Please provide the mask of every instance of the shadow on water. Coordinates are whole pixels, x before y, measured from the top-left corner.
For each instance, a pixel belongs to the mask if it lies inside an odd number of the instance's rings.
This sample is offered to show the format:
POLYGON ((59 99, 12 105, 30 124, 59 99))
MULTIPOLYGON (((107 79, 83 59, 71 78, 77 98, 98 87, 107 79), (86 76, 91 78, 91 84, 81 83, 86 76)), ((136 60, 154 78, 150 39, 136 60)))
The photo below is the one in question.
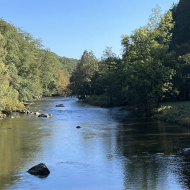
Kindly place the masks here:
POLYGON ((190 159, 190 149, 184 148, 190 146, 190 132, 189 128, 172 124, 163 123, 153 119, 149 118, 124 118, 123 121, 123 125, 120 125, 120 128, 125 129, 130 129, 130 130, 118 132, 117 137, 117 153, 122 156, 126 157, 130 162, 123 163, 124 173, 124 186, 128 189, 190 189, 190 179, 190 159))

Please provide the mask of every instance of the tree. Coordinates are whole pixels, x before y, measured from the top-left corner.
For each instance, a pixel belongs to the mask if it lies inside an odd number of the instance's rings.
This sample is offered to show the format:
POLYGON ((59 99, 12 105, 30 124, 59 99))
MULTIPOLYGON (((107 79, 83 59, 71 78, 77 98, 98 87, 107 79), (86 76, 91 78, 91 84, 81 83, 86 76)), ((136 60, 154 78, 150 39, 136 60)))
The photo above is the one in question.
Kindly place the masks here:
POLYGON ((179 46, 185 43, 189 44, 190 46, 190 26, 189 28, 190 22, 190 1, 188 0, 180 0, 178 4, 174 5, 172 9, 173 16, 174 22, 175 20, 175 25, 172 31, 173 35, 172 45, 172 49, 174 49, 174 50, 179 46))
POLYGON ((75 70, 72 73, 70 79, 70 83, 71 83, 69 88, 72 90, 73 95, 78 95, 76 96, 85 98, 85 95, 90 95, 91 93, 92 82, 91 79, 95 71, 98 70, 98 62, 92 51, 90 52, 89 52, 85 50, 78 63, 75 70))
POLYGON ((189 69, 189 65, 187 59, 188 55, 190 52, 190 26, 189 28, 190 22, 190 2, 187 0, 180 0, 179 3, 174 5, 172 9, 173 17, 175 24, 174 28, 172 30, 173 36, 172 41, 170 47, 176 53, 175 56, 178 65, 177 72, 176 76, 173 83, 177 93, 176 93, 175 97, 176 95, 177 100, 189 100, 190 98, 189 93, 190 89, 189 84, 189 73, 190 75, 189 69))
POLYGON ((4 47, 5 43, 5 41, 4 37, 0 34, 0 114, 1 116, 1 111, 13 111, 21 109, 23 109, 23 104, 19 103, 18 98, 18 92, 12 88, 9 84, 10 77, 8 73, 9 72, 8 68, 4 63, 7 51, 6 53, 6 51, 4 47))
POLYGON ((168 11, 165 15, 161 17, 159 24, 154 25, 151 27, 150 21, 147 26, 136 29, 131 36, 123 36, 122 43, 124 47, 123 58, 125 65, 126 86, 128 95, 132 99, 133 103, 135 103, 140 106, 147 115, 151 115, 151 111, 152 107, 157 107, 159 100, 163 98, 165 93, 172 89, 172 85, 171 80, 175 73, 175 71, 169 66, 171 61, 167 59, 167 55, 169 52, 169 46, 171 39, 172 34, 170 32, 174 25, 171 11, 168 11))
POLYGON ((121 93, 122 85, 121 78, 119 72, 119 66, 121 63, 121 59, 117 57, 115 53, 112 52, 112 48, 110 47, 106 47, 105 52, 104 50, 103 55, 99 64, 99 80, 101 80, 102 89, 104 89, 104 93, 109 97, 109 105, 112 106, 120 101, 116 101, 122 99, 117 96, 121 93))

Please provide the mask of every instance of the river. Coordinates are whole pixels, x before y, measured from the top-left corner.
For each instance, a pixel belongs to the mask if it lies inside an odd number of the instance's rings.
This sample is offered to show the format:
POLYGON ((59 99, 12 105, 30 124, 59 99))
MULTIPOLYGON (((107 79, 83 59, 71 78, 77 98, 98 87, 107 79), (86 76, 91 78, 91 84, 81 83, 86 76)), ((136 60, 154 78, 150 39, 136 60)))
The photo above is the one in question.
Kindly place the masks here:
POLYGON ((11 119, 10 117, 0 120, 0 189, 5 190, 66 190, 155 190, 170 190, 190 189, 190 128, 173 124, 169 124, 148 118, 129 118, 127 112, 122 111, 118 108, 100 108, 76 101, 76 99, 71 97, 65 98, 60 97, 58 98, 45 98, 36 102, 31 106, 31 110, 54 115, 50 118, 42 118, 32 115, 18 115, 18 113, 12 113, 15 118, 11 119), (49 176, 42 178, 30 174, 26 171, 33 166, 40 163, 45 163, 51 172, 49 176), (66 107, 54 107, 58 104, 64 104, 66 107), (83 127, 80 129, 75 128, 78 125, 83 127))

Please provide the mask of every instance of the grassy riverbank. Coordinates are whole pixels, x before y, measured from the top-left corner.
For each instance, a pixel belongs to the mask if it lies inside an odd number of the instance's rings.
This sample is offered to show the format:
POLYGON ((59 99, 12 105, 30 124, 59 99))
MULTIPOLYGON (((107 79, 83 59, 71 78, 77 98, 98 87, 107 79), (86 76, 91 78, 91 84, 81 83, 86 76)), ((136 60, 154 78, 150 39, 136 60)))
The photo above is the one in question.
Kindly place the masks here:
POLYGON ((172 102, 162 103, 160 108, 159 108, 154 112, 153 117, 165 122, 172 123, 176 123, 180 125, 189 126, 190 126, 190 101, 183 101, 179 102, 172 102))
MULTIPOLYGON (((185 126, 190 126, 190 101, 180 101, 176 102, 169 102, 161 103, 159 108, 155 109, 152 113, 153 115, 152 117, 156 119, 158 119, 164 122, 170 123, 174 123, 185 126)), ((143 114, 140 109, 136 108, 134 107, 136 106, 127 105, 129 106, 125 106, 121 109, 127 110, 131 112, 135 115, 142 116, 143 114)))

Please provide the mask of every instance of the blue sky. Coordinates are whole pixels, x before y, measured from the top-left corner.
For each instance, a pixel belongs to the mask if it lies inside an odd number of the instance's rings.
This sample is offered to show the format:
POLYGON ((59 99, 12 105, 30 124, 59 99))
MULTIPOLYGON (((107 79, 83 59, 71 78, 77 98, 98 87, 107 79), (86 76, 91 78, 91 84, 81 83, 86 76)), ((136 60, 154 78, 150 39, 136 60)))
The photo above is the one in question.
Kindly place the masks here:
POLYGON ((5 21, 13 23, 15 26, 20 27, 30 33, 33 37, 42 39, 43 45, 58 55, 73 58, 80 59, 81 56, 84 50, 90 51, 92 50, 97 58, 101 57, 106 46, 112 47, 113 52, 120 56, 121 52, 121 35, 130 35, 134 29, 138 28, 146 24, 151 13, 151 9, 158 5, 162 8, 163 13, 171 7, 173 3, 178 3, 180 0, 30 0, 1 0, 1 6, 0 17, 2 17, 5 21))

